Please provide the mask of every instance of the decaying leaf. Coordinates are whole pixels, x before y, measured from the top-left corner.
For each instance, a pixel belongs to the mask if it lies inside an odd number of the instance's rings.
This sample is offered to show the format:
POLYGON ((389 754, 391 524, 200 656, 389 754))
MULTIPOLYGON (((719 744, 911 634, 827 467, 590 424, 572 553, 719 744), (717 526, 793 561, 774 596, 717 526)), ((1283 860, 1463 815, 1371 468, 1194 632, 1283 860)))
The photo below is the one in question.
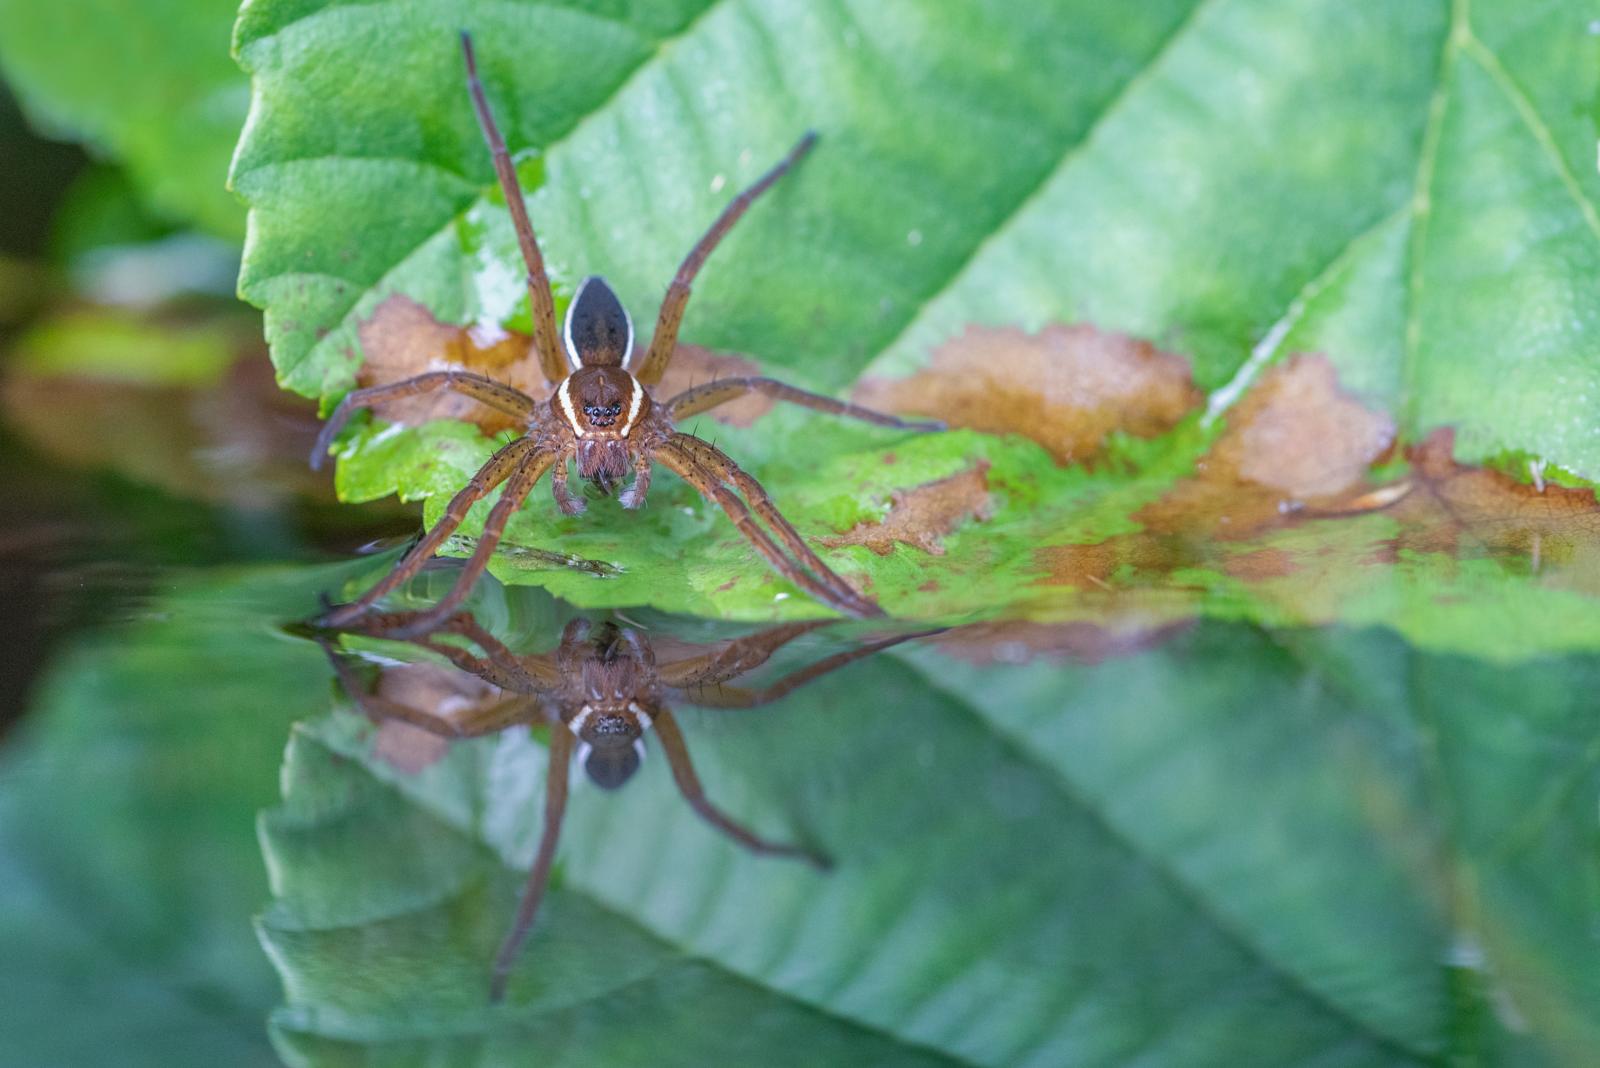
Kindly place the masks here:
MULTIPOLYGON (((531 352, 531 338, 524 334, 480 326, 466 327, 439 322, 426 307, 402 294, 388 296, 359 327, 359 337, 365 358, 357 374, 357 385, 364 387, 393 383, 429 371, 461 368, 481 373, 539 398, 550 391, 531 352)), ((515 426, 513 418, 452 391, 441 390, 374 406, 374 415, 389 422, 413 426, 444 417, 474 422, 489 434, 515 426)))
POLYGON ((1240 538, 1283 523, 1285 518, 1309 507, 1327 511, 1345 507, 1358 490, 1365 489, 1365 473, 1392 448, 1396 431, 1388 415, 1370 410, 1340 389, 1333 366, 1322 356, 1300 354, 1272 368, 1230 414, 1226 430, 1198 464, 1196 475, 1179 483, 1160 500, 1135 516, 1150 530, 1169 533, 1204 531, 1218 538, 1240 538))
MULTIPOLYGON (((504 698, 504 691, 462 670, 426 662, 388 664, 380 671, 375 692, 377 696, 400 705, 432 712, 447 718, 464 712, 481 708, 504 698)), ((402 720, 386 717, 377 721, 373 747, 374 757, 404 773, 415 774, 441 759, 449 749, 449 740, 402 720)))
MULTIPOLYGON (((666 400, 681 392, 717 379, 762 374, 761 366, 738 355, 717 352, 698 346, 680 343, 661 381, 651 390, 658 400, 666 400)), ((774 401, 765 395, 753 392, 719 407, 700 418, 711 418, 733 426, 748 427, 773 407, 774 401)))
POLYGON ((993 514, 987 479, 989 463, 981 461, 972 467, 947 477, 907 490, 893 492, 889 513, 880 521, 860 524, 841 535, 825 537, 820 540, 827 546, 863 545, 879 556, 890 555, 897 543, 905 543, 932 555, 944 555, 943 537, 968 518, 986 520, 993 514))
POLYGON ((855 393, 856 402, 890 411, 916 412, 942 418, 952 426, 1023 435, 1041 444, 1062 464, 1092 460, 1115 430, 1146 438, 1166 432, 1203 401, 1184 358, 1158 350, 1150 343, 1082 324, 1054 324, 1032 335, 1014 328, 969 326, 964 333, 936 349, 929 367, 904 380, 866 379, 855 393))
POLYGON ((1535 570, 1552 566, 1576 575, 1587 571, 1586 585, 1600 592, 1594 569, 1575 569, 1576 562, 1600 565, 1600 507, 1594 491, 1547 484, 1541 488, 1516 481, 1500 471, 1459 464, 1453 457, 1454 433, 1443 428, 1406 452, 1412 465, 1411 490, 1392 510, 1400 531, 1389 547, 1390 551, 1433 552, 1463 557, 1525 558, 1535 570))
POLYGON ((1320 515, 1353 515, 1390 505, 1397 498, 1389 492, 1374 492, 1366 477, 1371 466, 1386 456, 1394 446, 1394 425, 1387 415, 1370 410, 1341 390, 1331 363, 1318 355, 1299 355, 1273 367, 1229 416, 1226 429, 1196 465, 1196 472, 1135 513, 1144 530, 1089 545, 1048 546, 1035 555, 1046 570, 1043 584, 1104 585, 1122 567, 1146 575, 1214 565, 1235 577, 1250 580, 1286 576, 1297 568, 1292 555, 1277 549, 1246 550, 1221 544, 1241 541, 1320 515))

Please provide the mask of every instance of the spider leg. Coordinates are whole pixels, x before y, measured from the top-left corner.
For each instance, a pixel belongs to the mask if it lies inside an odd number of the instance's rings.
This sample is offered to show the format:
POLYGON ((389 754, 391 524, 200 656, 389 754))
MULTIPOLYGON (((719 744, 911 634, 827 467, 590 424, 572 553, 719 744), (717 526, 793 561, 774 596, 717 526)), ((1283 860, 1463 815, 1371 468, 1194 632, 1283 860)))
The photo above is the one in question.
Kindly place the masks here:
POLYGON ((536 415, 537 402, 517 389, 476 373, 460 370, 449 370, 424 373, 398 382, 355 390, 345 396, 322 428, 313 446, 310 463, 313 469, 320 469, 336 435, 356 411, 386 401, 408 397, 442 388, 453 390, 511 416, 528 421, 536 415))
POLYGON ((627 509, 637 509, 644 505, 650 484, 653 467, 653 460, 648 450, 641 449, 636 455, 634 463, 634 482, 618 496, 619 505, 627 509))
POLYGON ((721 482, 732 486, 744 495, 750 507, 773 531, 803 565, 839 591, 840 595, 866 609, 852 614, 880 617, 884 613, 876 604, 859 594, 823 562, 779 511, 763 487, 729 457, 714 446, 692 435, 675 434, 673 440, 693 456, 699 464, 721 482))
POLYGON ((511 215, 526 270, 536 349, 542 371, 551 383, 559 382, 569 374, 557 329, 553 297, 541 252, 527 210, 516 172, 505 142, 496 124, 477 70, 471 35, 462 31, 461 39, 467 72, 469 89, 477 118, 492 154, 494 166, 511 215))
POLYGON ((879 616, 883 614, 879 607, 853 590, 825 566, 822 573, 833 580, 831 585, 821 582, 788 557, 759 525, 745 503, 699 463, 694 455, 672 440, 661 446, 658 455, 660 462, 675 472, 705 497, 722 508, 740 532, 777 572, 816 599, 846 614, 862 617, 879 616))
POLYGON ((651 385, 659 380, 675 351, 677 336, 691 292, 692 283, 709 255, 756 199, 798 162, 814 145, 817 138, 815 131, 808 131, 783 159, 730 203, 685 258, 669 287, 659 312, 658 321, 648 352, 634 376, 644 384, 651 385))
POLYGON ((449 739, 468 738, 497 732, 515 723, 529 721, 529 706, 537 708, 536 700, 521 694, 511 694, 497 700, 468 709, 458 718, 447 717, 436 712, 400 703, 372 692, 350 667, 347 658, 325 640, 320 640, 343 689, 353 702, 370 718, 376 720, 392 719, 402 721, 437 736, 449 739))
POLYGON ((778 625, 735 639, 710 651, 659 665, 658 676, 665 685, 678 689, 713 684, 741 675, 763 664, 780 648, 802 635, 834 624, 835 620, 814 620, 804 622, 778 625))
POLYGON ((815 851, 802 847, 771 842, 730 817, 708 799, 693 766, 686 743, 671 711, 663 707, 656 716, 653 725, 666 756, 675 781, 681 794, 693 810, 710 825, 753 853, 766 856, 783 856, 803 859, 822 870, 830 866, 827 859, 815 851))
MULTIPOLYGON (((325 616, 321 623, 330 627, 345 627, 366 613, 371 605, 414 575, 434 554, 438 548, 461 523, 474 503, 487 495, 515 472, 534 448, 533 440, 525 437, 513 441, 496 452, 449 503, 443 516, 405 555, 388 574, 354 602, 341 606, 325 616)), ((434 625, 442 621, 443 616, 430 622, 434 625)))
POLYGON ((887 427, 927 432, 947 430, 945 422, 934 420, 908 420, 795 387, 768 377, 752 376, 716 380, 687 390, 668 401, 667 406, 671 418, 677 420, 701 413, 751 392, 758 392, 777 400, 785 401, 823 412, 887 427))
POLYGON ((717 681, 697 682, 677 688, 685 700, 698 706, 709 708, 735 709, 758 707, 779 700, 797 688, 848 664, 909 640, 942 632, 940 628, 884 638, 865 643, 856 648, 834 654, 785 676, 770 686, 758 689, 742 688, 723 688, 717 681))
POLYGON ((560 511, 566 516, 575 516, 583 513, 587 506, 585 501, 579 496, 572 493, 569 487, 569 471, 570 455, 564 450, 556 460, 552 468, 552 492, 560 511))
POLYGON ((409 623, 386 633, 386 637, 403 639, 429 633, 457 610, 487 566, 510 518, 519 509, 538 480, 553 463, 557 453, 550 450, 537 450, 527 453, 508 480, 500 498, 489 513, 473 553, 459 574, 450 591, 433 607, 417 614, 409 623))
POLYGON ((565 726, 557 725, 551 731, 546 779, 546 792, 542 833, 513 924, 498 950, 493 967, 490 992, 491 1000, 497 1002, 503 999, 513 964, 531 929, 532 924, 547 887, 567 801, 569 764, 573 749, 573 735, 565 726))

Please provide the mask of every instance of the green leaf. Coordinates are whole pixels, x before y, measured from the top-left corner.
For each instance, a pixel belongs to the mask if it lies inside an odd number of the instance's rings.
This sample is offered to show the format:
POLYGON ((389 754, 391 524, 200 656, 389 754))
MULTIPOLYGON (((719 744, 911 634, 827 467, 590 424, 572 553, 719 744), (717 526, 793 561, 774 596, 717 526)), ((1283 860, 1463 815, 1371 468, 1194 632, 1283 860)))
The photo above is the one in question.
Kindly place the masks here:
MULTIPOLYGON (((896 494, 987 462, 991 518, 956 522, 939 557, 903 543, 883 558, 858 545, 825 549, 827 561, 901 617, 948 620, 983 612, 1106 619, 1092 591, 1061 589, 1036 548, 1096 545, 1142 526, 1135 514, 1174 488, 1265 374, 1293 350, 1324 350, 1346 388, 1392 418, 1406 443, 1451 426, 1460 460, 1538 460, 1581 480, 1600 476, 1590 397, 1600 396, 1600 321, 1584 312, 1600 260, 1590 115, 1600 63, 1582 4, 1497 1, 1350 5, 1336 0, 1157 2, 1126 11, 1080 1, 947 6, 912 0, 853 6, 726 0, 642 15, 630 9, 401 2, 353 5, 262 1, 245 10, 236 39, 255 97, 233 175, 255 223, 240 291, 264 309, 281 383, 327 404, 350 389, 366 352, 360 326, 398 294, 452 326, 527 329, 517 250, 464 89, 456 29, 475 32, 488 91, 530 191, 529 206, 560 287, 589 272, 605 273, 643 324, 678 261, 728 197, 814 126, 819 148, 751 213, 706 268, 685 323, 685 341, 749 356, 800 385, 838 391, 861 376, 904 377, 979 323, 1038 329, 1074 320, 1154 340, 1189 359, 1209 410, 1153 443, 1113 441, 1095 469, 1060 468, 1031 444, 958 433, 930 439, 843 427, 812 413, 774 413, 747 431, 696 424, 751 470, 813 545, 886 515, 896 494)), ((1600 646, 1590 590, 1576 567, 1526 543, 1517 552, 1401 553, 1376 576, 1363 567, 1396 533, 1381 515, 1223 544, 1217 530, 1184 532, 1197 559, 1147 574, 1096 576, 1142 614, 1220 616, 1278 623, 1385 623, 1432 647, 1512 658, 1600 646), (1267 590, 1239 580, 1232 566, 1255 551, 1291 552, 1301 577, 1267 590)), ((509 528, 513 547, 561 550, 624 569, 609 581, 501 558, 496 572, 592 606, 637 603, 752 620, 819 611, 766 571, 713 507, 664 476, 643 516, 600 505, 579 521, 560 518, 540 491, 509 528)), ((340 489, 347 498, 427 497, 430 520, 494 447, 466 424, 358 427, 341 445, 340 489)))
POLYGON ((248 87, 227 54, 230 22, 236 5, 223 0, 142 0, 134 5, 116 0, 75 0, 65 3, 0 0, 0 64, 36 122, 53 134, 87 141, 92 147, 125 163, 160 212, 226 237, 243 238, 244 212, 226 186, 228 164, 248 107, 248 87))
MULTIPOLYGON (((460 745, 419 773, 388 764, 367 721, 343 712, 299 727, 285 767, 285 804, 264 816, 263 839, 278 896, 261 929, 288 990, 273 1031, 294 1064, 567 1061, 602 1063, 1289 1064, 1579 1064, 1600 1037, 1589 1009, 1600 992, 1591 925, 1598 908, 1592 810, 1600 739, 1583 697, 1600 678, 1600 659, 1547 660, 1512 671, 1455 657, 1420 654, 1384 631, 1273 632, 1207 623, 1158 649, 1088 667, 1041 659, 1012 669, 968 663, 974 646, 935 644, 881 656, 818 680, 764 713, 679 710, 702 778, 720 804, 767 835, 818 843, 836 862, 829 873, 742 853, 689 812, 655 758, 616 796, 579 786, 569 807, 554 889, 500 1008, 485 1003, 486 968, 508 920, 537 835, 545 749, 519 733, 460 745)), ((652 619, 649 633, 701 641, 716 635, 652 619)))
POLYGON ((0 1022, 8 1056, 20 1064, 270 1064, 260 1022, 278 991, 247 922, 268 895, 252 825, 254 812, 272 798, 287 726, 327 693, 325 661, 317 650, 275 631, 275 619, 302 616, 314 609, 316 592, 341 580, 340 568, 269 569, 178 578, 142 619, 80 641, 51 665, 16 739, 8 739, 0 769, 0 884, 8 902, 0 921, 0 1022))

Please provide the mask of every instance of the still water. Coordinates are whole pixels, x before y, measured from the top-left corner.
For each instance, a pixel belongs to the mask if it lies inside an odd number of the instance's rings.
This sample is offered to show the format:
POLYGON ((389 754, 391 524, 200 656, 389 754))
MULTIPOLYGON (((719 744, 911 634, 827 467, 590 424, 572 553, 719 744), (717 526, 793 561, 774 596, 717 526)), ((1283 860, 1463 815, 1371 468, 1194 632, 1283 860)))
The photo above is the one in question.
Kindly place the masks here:
MULTIPOLYGON (((0 1061, 7 1065, 1220 1064, 1592 1063, 1598 1026, 1595 694, 1600 660, 1574 655, 1507 665, 1418 650, 1386 629, 1271 629, 1216 621, 1122 627, 1006 621, 923 630, 850 622, 742 626, 634 610, 586 613, 532 588, 486 582, 445 630, 408 642, 305 624, 393 560, 392 537, 369 556, 343 550, 413 526, 393 512, 258 511, 186 505, 116 481, 59 473, 13 446, 14 497, 28 504, 8 546, 8 725, 0 761, 0 1061)), ((397 614, 425 607, 449 585, 452 564, 441 564, 386 606, 397 614)))

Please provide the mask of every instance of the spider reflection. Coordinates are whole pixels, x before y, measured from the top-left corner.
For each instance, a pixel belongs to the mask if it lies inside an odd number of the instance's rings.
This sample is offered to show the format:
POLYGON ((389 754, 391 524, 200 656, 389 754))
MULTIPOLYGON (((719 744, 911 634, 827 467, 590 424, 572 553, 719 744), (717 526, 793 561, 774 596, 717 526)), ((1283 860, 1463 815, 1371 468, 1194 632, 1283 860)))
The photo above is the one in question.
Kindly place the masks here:
POLYGON ((731 641, 690 647, 688 651, 658 660, 646 635, 636 627, 578 619, 566 624, 559 646, 550 653, 516 655, 467 612, 458 612, 424 634, 400 640, 444 658, 465 674, 450 699, 422 708, 417 701, 395 699, 362 678, 353 655, 336 644, 339 633, 382 638, 405 632, 417 613, 370 615, 343 629, 315 631, 348 695, 374 720, 398 720, 450 739, 488 735, 518 724, 548 723, 550 751, 542 833, 516 917, 495 958, 490 997, 499 1001, 547 886, 566 807, 570 764, 574 755, 592 782, 608 791, 620 787, 635 774, 645 754, 645 733, 653 729, 681 794, 701 819, 755 854, 797 858, 824 869, 828 860, 808 847, 770 842, 724 812, 706 796, 669 703, 682 701, 706 708, 743 709, 774 702, 800 686, 849 663, 930 631, 880 637, 821 659, 758 689, 727 684, 765 664, 783 645, 835 621, 813 621, 774 626, 731 641))

